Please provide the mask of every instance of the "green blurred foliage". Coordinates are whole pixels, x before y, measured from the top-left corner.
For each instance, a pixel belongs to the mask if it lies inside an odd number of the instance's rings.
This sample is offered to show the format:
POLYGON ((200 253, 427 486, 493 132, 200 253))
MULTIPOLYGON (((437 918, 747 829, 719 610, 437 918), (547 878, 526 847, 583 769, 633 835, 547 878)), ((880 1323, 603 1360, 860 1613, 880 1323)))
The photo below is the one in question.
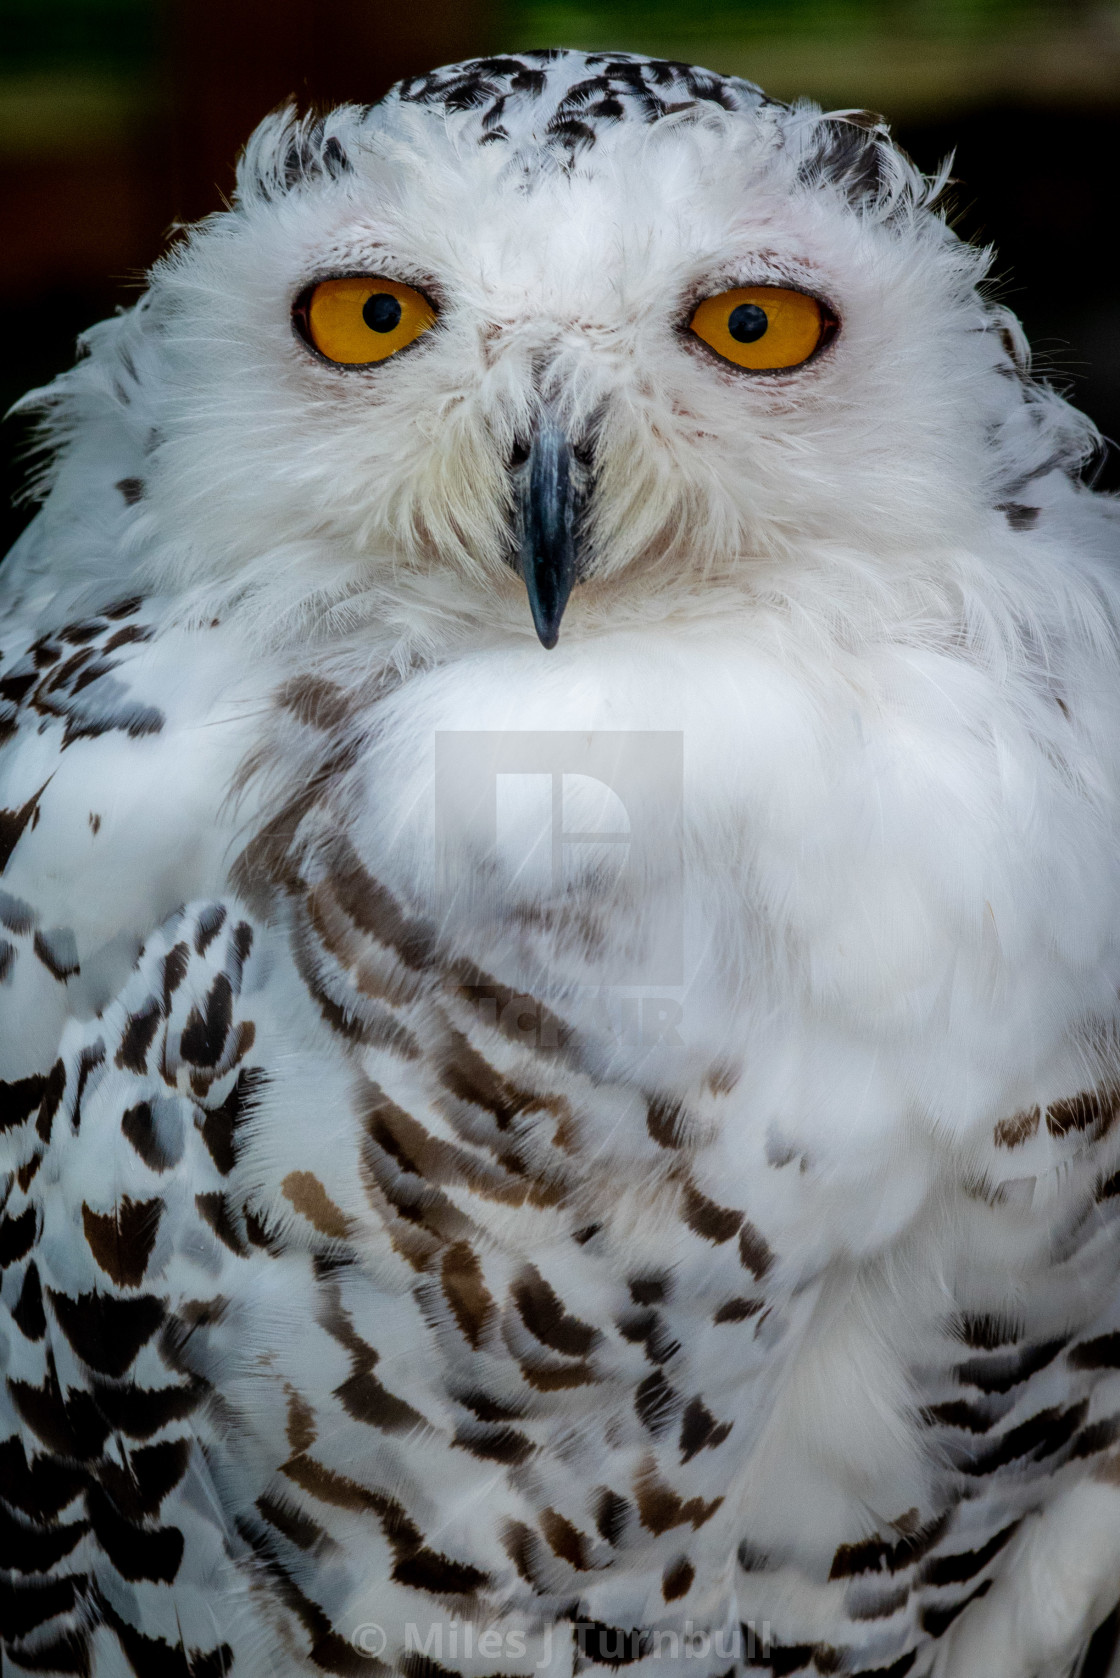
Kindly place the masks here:
POLYGON ((144 70, 155 58, 159 44, 161 18, 158 0, 0 0, 0 73, 6 75, 57 70, 109 71, 117 74, 144 70))
POLYGON ((693 51, 698 43, 722 44, 732 50, 755 41, 820 37, 839 39, 901 34, 935 40, 949 36, 975 37, 1049 25, 1066 17, 1072 8, 1042 0, 716 0, 703 6, 682 4, 680 0, 530 0, 509 0, 503 11, 503 35, 513 49, 531 44, 579 45, 594 48, 626 44, 627 49, 675 56, 693 51))

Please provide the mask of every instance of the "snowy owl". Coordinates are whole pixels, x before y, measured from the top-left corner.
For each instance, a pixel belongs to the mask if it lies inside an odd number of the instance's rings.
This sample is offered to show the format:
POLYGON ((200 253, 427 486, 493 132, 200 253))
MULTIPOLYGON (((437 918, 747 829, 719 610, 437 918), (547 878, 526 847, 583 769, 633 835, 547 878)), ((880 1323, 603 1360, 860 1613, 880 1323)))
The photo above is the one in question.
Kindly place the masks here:
POLYGON ((982 289, 987 258, 945 227, 936 193, 872 118, 774 102, 746 82, 635 55, 544 51, 462 64, 402 83, 375 107, 268 118, 245 150, 236 201, 171 250, 136 307, 88 333, 76 368, 28 398, 48 444, 39 512, 4 566, 0 718, 1 1670, 105 1678, 569 1678, 573 1674, 1057 1678, 1107 1670, 1120 1564, 1120 606, 1115 505, 1080 482, 1094 428, 1030 373, 1018 323, 982 289))

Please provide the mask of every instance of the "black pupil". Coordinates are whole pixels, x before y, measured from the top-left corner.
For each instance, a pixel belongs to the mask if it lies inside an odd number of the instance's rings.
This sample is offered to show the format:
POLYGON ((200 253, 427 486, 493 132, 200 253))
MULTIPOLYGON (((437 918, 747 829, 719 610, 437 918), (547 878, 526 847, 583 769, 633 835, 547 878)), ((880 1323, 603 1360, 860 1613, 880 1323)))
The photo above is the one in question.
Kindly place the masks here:
POLYGON ((731 313, 728 319, 728 330, 732 338, 741 343, 750 343, 759 339, 767 330, 769 322, 765 310, 759 306, 751 303, 744 303, 737 306, 731 313))
POLYGON ((362 312, 365 323, 371 330, 381 333, 391 332, 399 325, 402 312, 400 302, 389 293, 378 293, 369 297, 363 306, 362 312))

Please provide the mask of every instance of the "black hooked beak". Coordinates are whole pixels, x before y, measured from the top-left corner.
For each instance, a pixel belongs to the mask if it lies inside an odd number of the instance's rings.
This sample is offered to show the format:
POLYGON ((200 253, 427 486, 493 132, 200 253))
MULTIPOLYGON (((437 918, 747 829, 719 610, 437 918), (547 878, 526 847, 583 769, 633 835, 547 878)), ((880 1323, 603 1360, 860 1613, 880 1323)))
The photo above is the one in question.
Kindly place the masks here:
POLYGON ((541 644, 548 650, 556 646, 563 614, 579 573, 579 541, 581 516, 588 492, 589 472, 555 417, 545 408, 535 428, 527 455, 522 452, 513 469, 517 549, 516 562, 526 586, 533 620, 541 644))

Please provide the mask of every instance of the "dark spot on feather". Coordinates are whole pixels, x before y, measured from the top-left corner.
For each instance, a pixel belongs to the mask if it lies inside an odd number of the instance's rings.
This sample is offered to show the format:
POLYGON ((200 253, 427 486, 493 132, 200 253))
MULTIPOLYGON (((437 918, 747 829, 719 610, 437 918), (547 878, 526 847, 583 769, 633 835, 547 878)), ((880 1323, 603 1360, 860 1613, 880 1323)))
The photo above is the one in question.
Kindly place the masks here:
POLYGON ((662 1594, 666 1603, 687 1595, 695 1578, 695 1569, 687 1557, 681 1557, 664 1571, 662 1582, 662 1594))
POLYGON ((70 1392, 65 1400, 58 1381, 53 1354, 48 1350, 46 1357, 46 1373, 41 1387, 9 1377, 7 1383, 9 1396, 18 1415, 48 1450, 72 1461, 85 1461, 98 1455, 102 1448, 110 1425, 102 1416, 91 1395, 84 1392, 70 1392))
POLYGON ((0 699, 18 706, 39 678, 35 671, 18 673, 13 673, 0 680, 0 699))
POLYGON ((547 1587, 541 1576, 539 1563, 543 1558, 543 1548, 537 1534, 523 1522, 508 1518, 503 1524, 501 1532, 501 1542, 506 1553, 520 1576, 539 1594, 545 1594, 547 1587))
POLYGON ((1084 1459, 1111 1447, 1120 1437, 1120 1417, 1112 1416, 1088 1425, 1079 1430, 1073 1441, 1066 1460, 1070 1461, 1084 1459))
POLYGON ((28 649, 38 670, 56 663, 61 656, 61 648, 51 640, 49 636, 44 635, 28 649))
POLYGON ((197 1007, 192 1008, 180 1039, 180 1051, 183 1058, 198 1067, 214 1067, 221 1057, 232 1022, 232 985, 226 973, 217 973, 207 996, 204 1013, 197 1007))
POLYGON ((1021 1383, 1053 1361, 1068 1343, 1064 1337, 1049 1341, 1033 1344, 1014 1354, 997 1354, 987 1358, 977 1358, 957 1366, 955 1373, 957 1379, 988 1393, 1004 1393, 1021 1383))
POLYGON ((1083 1342, 1070 1348, 1068 1359, 1071 1368, 1082 1370, 1120 1368, 1120 1332, 1112 1332, 1083 1342))
POLYGON ((513 1465, 524 1463, 532 1453, 534 1448, 531 1440, 522 1432, 510 1426, 486 1427, 461 1427, 456 1429, 453 1444, 480 1459, 513 1465))
POLYGON ((236 961, 238 980, 244 964, 250 954, 253 942, 253 932, 248 923, 241 921, 234 930, 232 938, 232 950, 236 961))
POLYGON ((464 1242, 456 1242, 445 1251, 441 1268, 441 1282, 443 1293, 460 1329, 475 1350, 479 1349, 494 1312, 494 1302, 486 1287, 481 1267, 471 1248, 464 1242))
POLYGON ((115 621, 134 615, 138 612, 143 603, 143 596, 133 596, 113 603, 103 608, 102 616, 115 621))
POLYGON ((456 1401, 468 1409, 482 1421, 494 1423, 520 1419, 526 1414, 526 1406, 523 1400, 511 1401, 499 1400, 488 1394, 477 1391, 456 1394, 456 1401))
POLYGON ((94 1483, 87 1493, 87 1507, 94 1533, 114 1566, 123 1578, 131 1582, 142 1581, 172 1583, 176 1578, 184 1550, 184 1537, 178 1529, 142 1527, 124 1519, 104 1490, 94 1483))
POLYGON ((855 1622, 865 1622, 892 1617, 906 1607, 912 1594, 912 1585, 908 1582, 883 1590, 875 1590, 873 1595, 867 1596, 867 1585, 856 1596, 845 1603, 845 1611, 855 1622))
MULTIPOLYGON (((104 632, 106 626, 100 617, 95 617, 77 621, 65 626, 58 632, 60 639, 69 644, 81 646, 91 641, 104 632)), ((67 670, 72 666, 66 666, 67 670)))
POLYGON ((636 1305, 649 1306, 661 1303, 668 1299, 671 1289, 669 1279, 663 1276, 633 1278, 628 1282, 630 1296, 636 1305))
POLYGON ((1004 1547, 1018 1530, 1021 1522, 1016 1520, 1001 1530, 985 1544, 972 1551, 940 1556, 927 1560, 921 1570, 921 1583, 938 1587, 968 1581, 983 1569, 1004 1547))
POLYGON ((809 186, 825 182, 839 187, 854 205, 864 199, 877 197, 886 182, 885 162, 889 150, 874 133, 868 133, 861 125, 843 117, 825 117, 819 122, 810 148, 798 171, 798 179, 809 186))
POLYGON ((1046 1118, 1047 1127, 1053 1137, 1062 1138, 1072 1130, 1083 1131, 1094 1128, 1097 1138, 1106 1134, 1115 1120, 1120 1103, 1120 1090, 1110 1087, 1099 1090, 1090 1090, 1053 1104, 1048 1108, 1046 1118))
POLYGON ((683 1197, 683 1213, 686 1224, 703 1238, 717 1245, 730 1241, 739 1231, 745 1216, 741 1211, 722 1207, 705 1196, 691 1184, 686 1184, 683 1197))
POLYGON ((618 1547, 633 1509, 628 1500, 607 1487, 603 1487, 595 1494, 594 1517, 596 1528, 602 1538, 613 1547, 618 1547))
POLYGON ((208 1110, 200 1128, 203 1140, 217 1168, 222 1175, 228 1175, 236 1161, 236 1132, 245 1115, 248 1103, 253 1099, 264 1080, 261 1069, 246 1068, 239 1073, 232 1088, 221 1105, 208 1110))
POLYGON ((352 713, 352 702, 346 691, 336 684, 321 678, 304 675, 287 681, 277 694, 277 703, 291 712, 301 724, 326 733, 342 727, 352 713))
POLYGON ((262 1218, 255 1213, 246 1202, 241 1209, 247 1238, 249 1244, 276 1256, 281 1250, 279 1239, 262 1218))
POLYGON ((15 809, 0 809, 0 874, 4 871, 26 828, 38 814, 40 800, 49 780, 22 805, 15 809))
POLYGON ((646 1122, 649 1135, 662 1148, 677 1149, 683 1146, 687 1135, 687 1118, 682 1104, 677 1101, 660 1097, 653 1097, 648 1101, 646 1122))
POLYGON ((190 1462, 191 1444, 190 1438, 175 1438, 130 1451, 122 1464, 107 1458, 99 1465, 98 1474, 103 1486, 122 1517, 131 1522, 138 1522, 158 1514, 162 1502, 181 1481, 190 1462))
POLYGON ((680 1406, 680 1399, 660 1369, 656 1369, 642 1380, 635 1391, 634 1404, 635 1410, 644 1427, 655 1437, 659 1437, 671 1424, 680 1406))
POLYGON ((89 1080, 95 1070, 101 1066, 104 1060, 104 1046, 99 1038, 94 1044, 83 1047, 79 1053, 74 1108, 72 1122, 75 1132, 80 1127, 82 1105, 89 1080))
POLYGON ((1041 508, 1012 502, 997 504, 996 510, 1004 514, 1008 524, 1012 530, 1021 531, 1032 528, 1039 520, 1041 508))
POLYGON ((714 1324, 737 1323, 748 1319, 760 1311, 764 1302, 762 1299, 752 1299, 737 1297, 726 1301, 718 1308, 713 1317, 714 1324))
POLYGON ((336 1389, 334 1394, 348 1413, 357 1420, 386 1432, 394 1433, 425 1425, 425 1418, 411 1406, 393 1394, 369 1371, 354 1373, 336 1389))
POLYGON ((683 1414, 679 1443, 682 1464, 689 1462, 700 1450, 717 1448, 729 1435, 733 1426, 732 1422, 718 1423, 698 1394, 690 1400, 683 1414))
POLYGON ((950 1515, 946 1512, 911 1534, 904 1535, 896 1542, 880 1539, 871 1539, 839 1546, 833 1557, 829 1575, 830 1581, 869 1573, 888 1572, 894 1574, 915 1565, 937 1544, 949 1525, 950 1515))
POLYGON ((547 124, 547 132, 550 138, 562 142, 574 151, 594 145, 596 138, 595 130, 584 122, 573 118, 555 117, 547 124))
POLYGON ((36 1131, 43 1143, 49 1143, 53 1126, 53 1121, 65 1090, 66 1077, 64 1063, 59 1059, 55 1063, 47 1077, 36 1121, 36 1131))
POLYGON ((1036 1107, 1030 1110, 1018 1113, 1007 1119, 1001 1120, 994 1126, 993 1137, 996 1146, 1014 1148, 1031 1138, 1037 1131, 1041 1116, 1040 1109, 1036 1107))
MULTIPOLYGON (((23 1582, 19 1584, 0 1582, 0 1621, 8 1639, 18 1640, 48 1621, 81 1606, 88 1582, 86 1575, 72 1574, 57 1580, 23 1582)), ((46 1640, 36 1640, 34 1652, 28 1651, 20 1658, 14 1650, 10 1660, 26 1670, 37 1670, 57 1674, 77 1674, 89 1678, 91 1667, 88 1648, 84 1635, 77 1631, 68 1630, 46 1640)))
POLYGON ((223 904, 217 903, 208 906, 200 913, 195 930, 194 946, 199 957, 203 956, 225 922, 227 911, 223 904))
POLYGON ((955 1336, 974 1349, 993 1350, 1016 1343, 1021 1337, 1021 1328, 1004 1318, 992 1315, 965 1315, 955 1318, 951 1326, 955 1336))
POLYGON ((35 1242, 37 1213, 34 1206, 28 1206, 18 1217, 6 1216, 0 1219, 0 1269, 8 1267, 27 1256, 35 1242))
POLYGON ((767 1242, 758 1230, 750 1222, 745 1222, 739 1234, 739 1255, 742 1266, 752 1272, 758 1282, 763 1280, 768 1273, 773 1263, 773 1254, 767 1242))
POLYGON ((680 1342, 674 1338, 660 1315, 653 1308, 640 1312, 624 1314, 617 1319, 618 1330, 630 1343, 644 1343, 646 1355, 651 1362, 658 1364, 667 1363, 680 1349, 680 1342))
POLYGON ((968 1596, 956 1603, 948 1606, 926 1607, 921 1614, 921 1627, 933 1638, 940 1638, 956 1618, 973 1602, 984 1596, 991 1587, 993 1580, 989 1579, 984 1581, 968 1596))
POLYGON ((510 1291, 525 1326, 538 1341, 556 1351, 571 1357, 585 1357, 600 1337, 596 1330, 568 1312, 550 1285, 532 1265, 526 1265, 510 1291))
MULTIPOLYGON (((104 642, 102 652, 107 654, 129 644, 143 643, 152 639, 153 631, 148 627, 140 625, 128 625, 117 631, 104 642)), ((105 666, 110 669, 116 666, 105 666)))
POLYGON ((0 1132, 16 1127, 25 1122, 40 1105, 48 1081, 42 1074, 32 1074, 23 1078, 9 1081, 0 1079, 0 1132))
POLYGON ((577 1669, 582 1669, 588 1662, 614 1669, 633 1663, 643 1658, 651 1646, 652 1634, 647 1630, 633 1627, 625 1628, 590 1619, 575 1620, 573 1628, 573 1638, 578 1650, 577 1669))
POLYGON ((97 1413, 111 1429, 137 1439, 147 1439, 170 1423, 184 1420, 191 1416, 206 1396, 206 1386, 199 1378, 193 1377, 184 1385, 171 1385, 161 1388, 145 1388, 134 1383, 97 1385, 96 1392, 97 1413))
POLYGON ((190 952, 188 945, 180 940, 165 956, 162 963, 162 1010, 165 1015, 170 1014, 174 994, 181 985, 189 968, 190 952))
POLYGON ((166 1150, 157 1133, 150 1104, 145 1102, 129 1108, 122 1117, 121 1126, 122 1132, 140 1157, 149 1168, 162 1173, 177 1162, 178 1155, 173 1155, 166 1150))
POLYGON ((118 1287, 136 1287, 142 1282, 155 1242, 164 1203, 158 1199, 135 1202, 125 1195, 110 1214, 97 1213, 83 1202, 82 1218, 85 1237, 96 1262, 118 1287))
POLYGON ((16 1173, 16 1180, 21 1191, 26 1194, 29 1186, 38 1172, 43 1158, 43 1153, 37 1150, 21 1164, 16 1173))
POLYGON ((987 1433, 1001 1417, 996 1413, 992 1413, 966 1401, 957 1400, 926 1408, 920 1413, 924 1422, 932 1426, 941 1425, 977 1434, 987 1433))
POLYGON ((37 1265, 32 1261, 27 1265, 18 1300, 12 1312, 12 1318, 23 1335, 30 1341, 37 1341, 45 1334, 46 1322, 40 1280, 37 1265))
POLYGON ((161 1326, 165 1315, 165 1308, 159 1299, 152 1295, 123 1299, 93 1292, 80 1295, 75 1299, 51 1288, 47 1293, 55 1319, 73 1350, 90 1369, 118 1379, 124 1375, 139 1353, 161 1326))
POLYGON ((263 1519, 301 1550, 310 1550, 327 1537, 325 1530, 291 1503, 276 1496, 263 1494, 256 1499, 256 1506, 263 1519))
POLYGON ((989 1474, 1028 1455, 1036 1462, 1054 1454, 1066 1444, 1081 1425, 1088 1409, 1087 1400, 1066 1409, 1055 1407, 1044 1410, 994 1439, 987 1447, 960 1464, 964 1473, 976 1476, 989 1474))
POLYGON ((147 1056, 161 1021, 161 1012, 159 1002, 153 998, 139 1011, 129 1016, 115 1059, 116 1067, 142 1075, 147 1069, 147 1056))
POLYGON ((245 1256, 247 1249, 236 1221, 236 1217, 225 1195, 219 1192, 195 1194, 195 1204, 200 1216, 222 1243, 237 1256, 245 1256))
POLYGON ((33 1520, 48 1521, 54 1518, 80 1494, 87 1483, 85 1472, 52 1456, 35 1456, 29 1464, 23 1443, 18 1437, 11 1437, 0 1443, 0 1482, 5 1502, 33 1520))
POLYGON ((758 1549, 746 1540, 742 1540, 739 1545, 736 1552, 736 1559, 738 1567, 743 1571, 748 1573, 766 1571, 770 1565, 770 1558, 766 1553, 758 1549))
POLYGON ((456 1561, 438 1552, 422 1547, 398 1560, 392 1571, 392 1577, 396 1582, 437 1595, 473 1594, 489 1582, 488 1574, 473 1566, 456 1561))
POLYGON ((548 1546, 556 1556, 579 1571, 586 1571, 592 1566, 587 1538, 572 1522, 552 1508, 545 1508, 540 1514, 540 1525, 548 1546))
POLYGON ((581 1386, 596 1384, 597 1377, 592 1366, 586 1361, 575 1361, 560 1367, 544 1367, 519 1359, 519 1367, 526 1382, 538 1392, 552 1392, 568 1390, 581 1386))
POLYGON ((527 1111, 546 1108, 549 1104, 546 1100, 516 1086, 500 1074, 472 1046, 464 1036, 454 1032, 450 1034, 455 1056, 441 1074, 442 1082, 453 1095, 492 1114, 499 1130, 506 1130, 518 1116, 527 1111))
POLYGON ((143 498, 145 485, 142 479, 134 477, 127 477, 117 482, 116 487, 122 496, 127 505, 131 506, 136 504, 143 498))
POLYGON ((690 1524, 696 1531, 715 1514, 724 1501, 722 1496, 709 1501, 696 1497, 685 1500, 669 1485, 660 1478, 652 1460, 648 1460, 635 1476, 634 1487, 639 1516, 643 1526, 654 1535, 659 1535, 679 1525, 690 1524))
POLYGON ((328 174, 333 178, 352 172, 352 165, 339 139, 332 135, 326 141, 322 150, 322 164, 328 174))

